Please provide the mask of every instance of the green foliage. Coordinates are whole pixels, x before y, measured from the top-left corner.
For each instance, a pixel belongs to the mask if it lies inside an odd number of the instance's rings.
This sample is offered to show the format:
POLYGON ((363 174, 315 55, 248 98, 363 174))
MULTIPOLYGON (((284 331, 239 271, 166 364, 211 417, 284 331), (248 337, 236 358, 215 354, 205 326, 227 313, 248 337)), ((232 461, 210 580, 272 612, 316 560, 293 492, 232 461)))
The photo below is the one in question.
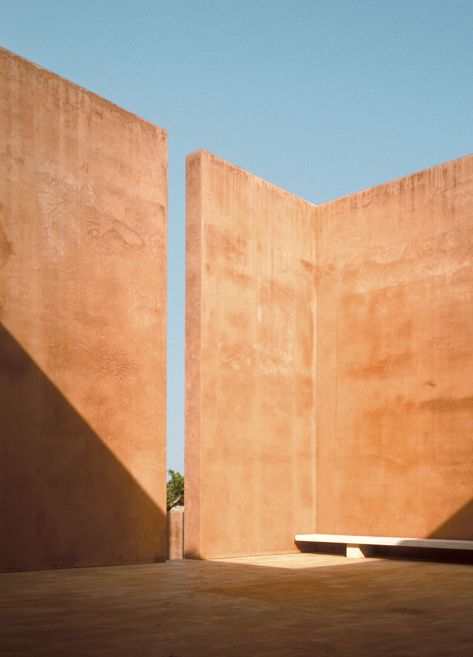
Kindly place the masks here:
POLYGON ((184 505, 184 476, 178 472, 171 469, 168 470, 169 479, 167 483, 167 511, 177 505, 184 505))

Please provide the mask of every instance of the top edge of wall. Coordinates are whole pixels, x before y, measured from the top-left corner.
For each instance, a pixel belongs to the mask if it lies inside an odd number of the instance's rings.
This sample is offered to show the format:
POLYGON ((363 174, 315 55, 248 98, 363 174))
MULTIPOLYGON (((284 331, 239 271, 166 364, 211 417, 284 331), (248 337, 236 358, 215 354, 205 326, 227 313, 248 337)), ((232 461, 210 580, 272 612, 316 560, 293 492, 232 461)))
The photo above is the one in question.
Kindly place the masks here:
POLYGON ((186 161, 189 162, 192 160, 203 159, 207 159, 217 164, 232 170, 244 176, 252 179, 267 187, 274 189, 276 191, 292 198, 297 202, 307 205, 313 208, 319 207, 318 205, 291 192, 239 166, 234 164, 215 154, 204 149, 199 149, 190 153, 186 157, 186 161))
POLYGON ((431 173, 436 174, 443 168, 469 161, 473 162, 473 152, 459 157, 451 159, 435 165, 383 182, 377 184, 330 200, 322 203, 317 206, 319 208, 325 208, 330 205, 341 202, 346 202, 353 199, 391 188, 395 191, 404 184, 426 176, 431 173))
POLYGON ((163 136, 167 138, 168 134, 167 130, 156 124, 133 113, 119 105, 80 85, 20 55, 0 46, 0 59, 9 59, 19 62, 23 65, 27 65, 28 67, 68 85, 82 93, 84 93, 96 99, 101 103, 113 108, 137 121, 153 129, 158 132, 161 132, 163 136))

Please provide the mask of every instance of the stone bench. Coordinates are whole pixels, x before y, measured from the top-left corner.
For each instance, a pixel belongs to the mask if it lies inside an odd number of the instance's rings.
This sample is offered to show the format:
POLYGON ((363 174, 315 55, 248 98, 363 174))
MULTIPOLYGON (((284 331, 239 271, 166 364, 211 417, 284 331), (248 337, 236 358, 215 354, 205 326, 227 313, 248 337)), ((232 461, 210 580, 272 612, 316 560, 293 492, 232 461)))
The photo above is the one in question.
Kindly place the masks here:
POLYGON ((460 550, 473 550, 473 541, 467 540, 433 539, 428 538, 424 539, 414 538, 389 537, 346 535, 323 534, 296 534, 295 539, 296 543, 302 542, 307 543, 319 543, 346 544, 346 556, 352 558, 362 558, 369 555, 366 546, 397 546, 402 547, 425 548, 460 550))

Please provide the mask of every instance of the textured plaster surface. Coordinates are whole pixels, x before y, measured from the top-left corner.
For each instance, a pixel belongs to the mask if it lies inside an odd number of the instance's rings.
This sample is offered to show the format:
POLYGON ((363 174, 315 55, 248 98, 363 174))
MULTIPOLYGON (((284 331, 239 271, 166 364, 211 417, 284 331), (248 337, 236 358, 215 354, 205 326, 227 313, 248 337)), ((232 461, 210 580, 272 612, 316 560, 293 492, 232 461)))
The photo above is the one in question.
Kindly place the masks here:
POLYGON ((187 351, 186 543, 188 555, 215 556, 254 554, 289 549, 294 526, 298 532, 473 539, 473 156, 467 157, 317 207, 309 204, 209 154, 199 153, 189 157, 187 199, 188 232, 187 351))
POLYGON ((202 150, 187 158, 187 263, 186 514, 185 546, 188 555, 210 557, 288 551, 293 549, 293 535, 298 527, 313 526, 315 506, 315 407, 314 403, 315 331, 315 210, 314 206, 202 150))
POLYGON ((330 203, 317 208, 317 531, 329 533, 473 539, 473 159, 472 155, 330 203))
POLYGON ((473 569, 468 565, 379 560, 352 561, 343 557, 306 554, 213 561, 176 561, 163 564, 26 573, 7 573, 0 576, 0 653, 6 657, 122 656, 165 657, 329 657, 381 657, 470 657, 473 638, 471 611, 473 604, 473 569))
POLYGON ((0 49, 0 455, 0 569, 27 569, 150 561, 165 557, 165 384, 167 168, 167 133, 94 95, 6 51, 0 49))
POLYGON ((179 510, 169 511, 167 516, 168 534, 168 545, 169 549, 168 554, 168 558, 172 560, 183 558, 183 548, 184 526, 184 511, 179 510))

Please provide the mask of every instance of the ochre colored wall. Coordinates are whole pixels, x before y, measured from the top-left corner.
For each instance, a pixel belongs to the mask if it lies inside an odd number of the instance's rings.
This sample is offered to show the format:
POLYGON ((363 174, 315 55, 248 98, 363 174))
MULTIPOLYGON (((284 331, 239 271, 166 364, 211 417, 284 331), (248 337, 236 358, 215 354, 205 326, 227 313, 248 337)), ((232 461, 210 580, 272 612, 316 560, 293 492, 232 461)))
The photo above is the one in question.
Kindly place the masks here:
MULTIPOLYGON (((473 159, 472 155, 318 207, 317 216, 317 532, 336 533, 473 539, 473 159)), ((306 524, 300 531, 313 530, 306 524)))
POLYGON ((314 532, 473 539, 473 155, 344 198, 315 207, 207 153, 198 152, 188 159, 187 200, 187 327, 186 550, 189 555, 208 557, 291 550, 293 534, 314 532))
POLYGON ((165 396, 167 180, 167 133, 92 94, 2 49, 0 53, 0 484, 0 569, 32 569, 152 561, 166 558, 165 479, 165 396))
POLYGON ((298 529, 315 523, 315 407, 314 403, 315 333, 314 318, 315 210, 314 206, 206 152, 197 152, 187 159, 187 330, 185 548, 188 556, 212 557, 288 551, 294 549, 293 535, 298 529))

